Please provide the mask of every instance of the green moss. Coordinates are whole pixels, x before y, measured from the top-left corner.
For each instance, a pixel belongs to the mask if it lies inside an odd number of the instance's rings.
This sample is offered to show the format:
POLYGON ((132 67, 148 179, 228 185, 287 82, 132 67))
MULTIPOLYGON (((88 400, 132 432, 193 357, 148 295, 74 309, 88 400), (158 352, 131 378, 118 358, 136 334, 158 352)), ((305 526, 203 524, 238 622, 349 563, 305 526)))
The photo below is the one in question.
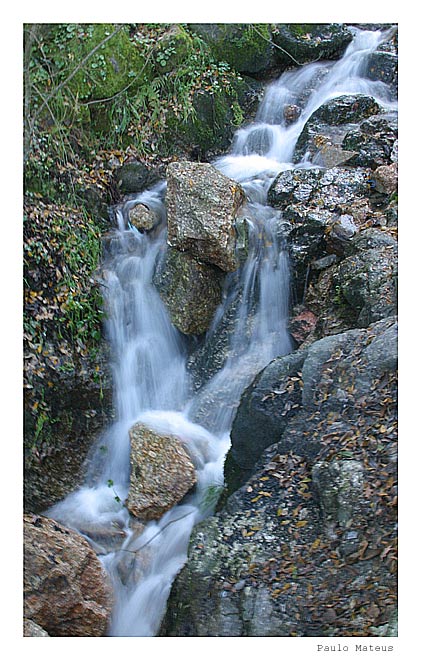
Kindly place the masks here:
POLYGON ((191 29, 197 33, 208 44, 215 59, 226 62, 234 69, 240 72, 257 73, 268 65, 271 55, 271 33, 269 24, 219 24, 202 24, 192 25, 191 29))

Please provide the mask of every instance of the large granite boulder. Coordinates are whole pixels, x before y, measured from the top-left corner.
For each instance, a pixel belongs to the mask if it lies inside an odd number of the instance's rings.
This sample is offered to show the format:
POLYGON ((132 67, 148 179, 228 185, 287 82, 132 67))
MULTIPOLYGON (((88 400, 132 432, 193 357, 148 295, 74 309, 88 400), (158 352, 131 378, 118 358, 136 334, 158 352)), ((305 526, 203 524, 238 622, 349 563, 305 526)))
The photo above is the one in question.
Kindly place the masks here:
POLYGON ((181 500, 184 496, 196 483, 196 476, 195 469, 190 457, 181 441, 174 436, 160 434, 148 428, 141 423, 137 423, 131 428, 129 433, 131 445, 130 463, 131 467, 130 480, 130 487, 126 503, 128 509, 135 516, 145 521, 159 518, 181 500))
POLYGON ((236 246, 236 236, 235 223, 240 208, 245 202, 245 194, 237 183, 222 174, 208 163, 174 162, 167 167, 167 189, 166 198, 168 213, 168 244, 181 251, 185 251, 204 262, 212 264, 227 272, 237 270, 239 263, 235 250, 236 246))
POLYGON ((105 636, 112 606, 112 592, 105 570, 87 541, 77 533, 48 518, 28 513, 24 518, 24 616, 33 623, 25 625, 26 636, 45 636, 41 628, 50 636, 77 637, 105 636), (34 624, 40 627, 35 629, 34 624))
POLYGON ((396 379, 397 353, 396 318, 385 319, 366 329, 356 329, 315 342, 304 351, 294 354, 273 362, 256 378, 255 385, 247 391, 236 414, 243 417, 240 434, 232 436, 233 447, 249 446, 251 458, 256 444, 256 433, 264 442, 265 428, 275 443, 264 449, 246 482, 218 506, 218 512, 195 527, 191 538, 187 562, 174 582, 160 634, 164 636, 392 636, 396 634, 396 569, 397 431, 396 379))

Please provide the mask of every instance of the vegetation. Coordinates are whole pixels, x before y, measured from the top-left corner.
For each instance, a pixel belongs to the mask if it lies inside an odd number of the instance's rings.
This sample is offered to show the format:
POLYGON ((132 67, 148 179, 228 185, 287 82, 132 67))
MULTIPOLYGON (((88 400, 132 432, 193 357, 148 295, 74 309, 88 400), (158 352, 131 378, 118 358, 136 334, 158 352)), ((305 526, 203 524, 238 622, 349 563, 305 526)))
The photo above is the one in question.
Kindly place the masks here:
POLYGON ((101 254, 101 236, 108 228, 107 206, 119 200, 113 172, 122 164, 136 158, 149 166, 160 165, 195 148, 200 153, 229 136, 229 129, 243 120, 240 98, 244 83, 228 64, 213 57, 207 45, 184 24, 31 24, 24 27, 24 363, 24 378, 27 446, 32 454, 42 458, 57 436, 57 407, 51 403, 63 378, 78 378, 87 370, 95 380, 103 378, 99 364, 103 316, 101 290, 96 276, 101 254))

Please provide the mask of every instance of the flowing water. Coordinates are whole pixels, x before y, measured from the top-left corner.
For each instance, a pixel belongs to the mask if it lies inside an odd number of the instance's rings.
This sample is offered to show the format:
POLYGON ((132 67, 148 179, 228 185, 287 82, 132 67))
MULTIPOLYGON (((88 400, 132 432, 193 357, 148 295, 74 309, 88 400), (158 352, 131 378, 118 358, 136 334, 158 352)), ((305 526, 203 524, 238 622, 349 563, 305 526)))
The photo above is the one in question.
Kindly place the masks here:
MULTIPOLYGON (((108 319, 106 328, 112 351, 116 420, 101 438, 91 460, 85 485, 46 512, 49 516, 77 529, 89 539, 111 577, 115 594, 115 604, 109 636, 153 636, 157 634, 174 577, 186 561, 188 541, 194 525, 212 512, 214 494, 223 484, 223 461, 230 444, 230 430, 242 392, 269 360, 293 350, 287 329, 290 284, 287 247, 283 241, 281 213, 266 205, 267 191, 278 172, 291 168, 295 144, 306 121, 317 108, 331 98, 345 94, 363 93, 374 96, 386 109, 395 107, 386 85, 364 78, 367 57, 383 39, 382 33, 355 30, 355 38, 339 62, 317 62, 286 73, 268 87, 254 122, 238 130, 230 153, 214 162, 216 168, 241 184, 247 196, 248 255, 238 272, 226 277, 223 300, 207 336, 209 341, 219 329, 228 308, 237 300, 227 359, 222 369, 194 394, 186 365, 188 353, 184 338, 172 325, 152 281, 155 266, 166 247, 165 204, 165 181, 139 195, 117 210, 117 229, 110 240, 104 264, 104 276, 108 319), (197 472, 197 486, 193 492, 158 521, 148 523, 143 530, 137 530, 123 504, 129 489, 130 459, 129 429, 138 420, 153 429, 178 436, 186 442, 197 472), (150 235, 126 228, 129 207, 140 201, 155 211, 161 219, 159 227, 150 235), (287 103, 302 106, 302 114, 294 124, 286 125, 282 110, 287 103)), ((305 159, 298 167, 312 167, 305 159)))

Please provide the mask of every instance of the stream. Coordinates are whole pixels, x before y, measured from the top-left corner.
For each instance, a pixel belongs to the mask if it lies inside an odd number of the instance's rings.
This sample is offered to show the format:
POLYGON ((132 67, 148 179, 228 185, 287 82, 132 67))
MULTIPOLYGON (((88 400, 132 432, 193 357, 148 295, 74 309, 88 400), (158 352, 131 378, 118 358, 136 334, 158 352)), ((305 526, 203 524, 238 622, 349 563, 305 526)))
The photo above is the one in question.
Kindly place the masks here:
POLYGON ((188 544, 193 526, 213 511, 216 495, 224 483, 224 458, 230 446, 230 431, 242 393, 259 371, 274 358, 292 352, 293 346, 287 330, 291 288, 288 249, 282 234, 282 214, 266 204, 269 187, 279 172, 289 169, 315 167, 306 157, 298 165, 292 163, 295 145, 306 122, 313 112, 328 100, 346 94, 366 94, 372 96, 386 109, 395 107, 386 84, 364 78, 367 56, 376 49, 385 33, 354 29, 354 38, 341 60, 334 62, 317 62, 283 73, 278 80, 268 85, 254 122, 237 130, 230 153, 213 161, 214 167, 240 184, 247 195, 248 253, 239 270, 225 277, 223 299, 206 337, 207 342, 218 332, 228 308, 237 301, 227 360, 221 370, 194 393, 187 365, 188 345, 182 334, 175 329, 153 283, 156 265, 166 248, 165 182, 161 182, 122 205, 116 210, 118 223, 103 263, 107 315, 106 332, 111 348, 114 391, 115 421, 102 435, 90 461, 85 484, 46 512, 49 517, 77 530, 89 540, 109 574, 113 585, 115 604, 108 636, 154 636, 158 634, 173 580, 186 561, 188 544), (185 441, 197 471, 197 484, 193 492, 160 518, 139 530, 123 504, 129 489, 130 465, 129 428, 138 421, 159 432, 174 435, 185 441), (160 215, 161 223, 150 235, 126 228, 129 208, 140 201, 160 215), (285 105, 297 105, 303 108, 300 117, 287 126, 283 113, 285 105))

